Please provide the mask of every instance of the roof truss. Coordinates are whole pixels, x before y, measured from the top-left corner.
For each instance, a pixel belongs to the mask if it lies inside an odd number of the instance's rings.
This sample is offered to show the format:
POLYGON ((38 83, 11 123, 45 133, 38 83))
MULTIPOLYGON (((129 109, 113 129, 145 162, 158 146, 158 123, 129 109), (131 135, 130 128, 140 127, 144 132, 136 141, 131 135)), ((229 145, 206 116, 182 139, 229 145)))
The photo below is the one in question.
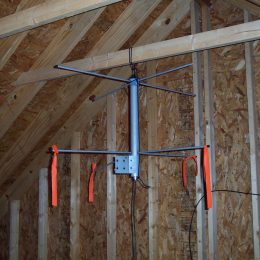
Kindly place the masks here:
POLYGON ((79 0, 75 1, 67 0, 51 0, 38 5, 16 13, 2 18, 0 20, 0 29, 1 27, 0 39, 8 36, 44 25, 64 18, 69 17, 88 11, 92 10, 112 4, 122 0, 79 0))

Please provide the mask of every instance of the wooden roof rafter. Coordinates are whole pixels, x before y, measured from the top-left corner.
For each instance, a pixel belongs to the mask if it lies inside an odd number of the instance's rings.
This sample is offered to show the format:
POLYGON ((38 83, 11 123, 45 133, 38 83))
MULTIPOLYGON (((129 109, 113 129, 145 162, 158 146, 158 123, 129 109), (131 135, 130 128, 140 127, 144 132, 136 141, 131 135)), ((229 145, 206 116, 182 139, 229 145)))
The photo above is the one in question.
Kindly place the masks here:
POLYGON ((0 19, 0 29, 1 27, 0 39, 21 32, 41 26, 64 18, 73 16, 78 14, 96 9, 102 7, 115 3, 122 1, 123 0, 87 0, 89 1, 81 0, 74 1, 68 0, 51 0, 38 5, 5 17, 0 19))
MULTIPOLYGON (((0 69, 1 71, 11 56, 16 50, 24 38, 27 36, 28 32, 27 30, 26 32, 20 33, 16 35, 11 36, 1 40, 0 47, 0 69)), ((21 0, 21 1, 18 7, 17 8, 16 12, 26 9, 41 2, 43 0, 21 0)))
MULTIPOLYGON (((90 11, 71 18, 63 25, 48 46, 35 62, 32 66, 32 69, 42 68, 40 67, 44 66, 48 66, 58 61, 62 62, 69 54, 80 41, 85 34, 89 31, 94 23, 105 9, 105 7, 99 9, 90 11)), ((9 94, 7 99, 0 108, 0 120, 6 123, 0 128, 0 138, 2 138, 12 124, 27 105, 32 99, 41 89, 45 84, 47 82, 40 82, 42 83, 31 84, 23 88, 16 89, 9 94), (12 96, 17 96, 18 99, 13 100, 12 96)))
MULTIPOLYGON (((51 128, 54 123, 58 122, 60 118, 70 107, 75 99, 81 95, 93 78, 89 79, 85 77, 79 77, 76 79, 68 79, 66 84, 75 86, 72 88, 67 88, 66 94, 62 89, 56 94, 63 97, 63 104, 53 104, 58 107, 51 107, 47 110, 42 110, 36 118, 22 134, 12 146, 5 154, 0 161, 4 162, 6 158, 10 158, 0 170, 0 174, 1 178, 0 185, 12 174, 12 169, 14 170, 25 157, 31 153, 35 146, 41 139, 51 128), (20 147, 24 147, 22 153, 20 147), (27 139, 30 135, 30 140, 27 139), (3 169, 8 169, 7 172, 3 169)), ((133 1, 119 17, 112 26, 95 45, 88 55, 96 55, 110 51, 114 51, 123 46, 123 45, 135 31, 138 28, 162 0, 155 0, 153 1, 147 0, 141 1, 133 1)), ((32 85, 29 85, 22 89, 27 92, 28 96, 24 103, 28 104, 34 96, 31 96, 31 89, 36 86, 32 85)))
MULTIPOLYGON (((184 5, 182 4, 182 0, 175 0, 165 10, 153 23, 140 38, 136 43, 136 46, 165 39, 183 19, 188 13, 190 9, 190 0, 184 5), (162 25, 165 30, 160 30, 162 25), (164 22, 170 20, 169 24, 164 22)), ((48 143, 56 143, 57 145, 66 146, 69 142, 71 133, 80 129, 85 125, 100 111, 104 108, 106 100, 105 99, 95 103, 93 103, 87 98, 76 111, 55 134, 48 143)), ((26 192, 37 176, 37 170, 42 167, 45 167, 48 162, 48 158, 42 158, 42 154, 44 154, 48 148, 49 144, 47 146, 43 147, 32 162, 22 173, 3 195, 0 196, 0 206, 3 210, 0 213, 0 217, 4 215, 7 209, 8 202, 9 198, 18 198, 25 192, 26 192), (31 175, 27 173, 31 171, 31 175)), ((105 81, 101 81, 96 90, 92 93, 98 94, 117 86, 112 82, 109 88, 105 81)), ((127 77, 129 72, 129 68, 123 67, 112 70, 111 75, 124 75, 127 77)))

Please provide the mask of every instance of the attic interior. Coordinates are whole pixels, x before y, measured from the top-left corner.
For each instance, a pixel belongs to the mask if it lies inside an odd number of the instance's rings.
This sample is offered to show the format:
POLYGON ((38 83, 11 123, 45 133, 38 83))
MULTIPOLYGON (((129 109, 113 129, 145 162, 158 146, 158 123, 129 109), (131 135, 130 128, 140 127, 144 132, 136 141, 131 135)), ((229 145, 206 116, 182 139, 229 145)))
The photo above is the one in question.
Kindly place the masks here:
POLYGON ((93 0, 89 1, 49 0, 0 0, 0 217, 0 259, 217 259, 260 259, 260 178, 259 167, 260 55, 260 0, 246 0, 93 0), (127 174, 116 173, 116 157, 112 154, 61 153, 62 149, 67 150, 129 151, 132 140, 131 129, 130 87, 124 87, 115 92, 123 83, 54 68, 55 64, 129 80, 134 68, 139 79, 185 65, 192 64, 184 68, 148 79, 144 83, 165 88, 169 91, 138 86, 139 136, 138 149, 145 151, 190 147, 204 147, 200 149, 173 151, 172 156, 167 153, 161 153, 157 156, 140 156, 137 182, 127 174), (210 172, 206 174, 204 148, 208 153, 208 165, 210 172), (57 169, 57 178, 54 184, 53 174, 57 169), (208 208, 209 196, 213 205, 208 208), (53 149, 53 145, 57 147, 57 155, 53 149))

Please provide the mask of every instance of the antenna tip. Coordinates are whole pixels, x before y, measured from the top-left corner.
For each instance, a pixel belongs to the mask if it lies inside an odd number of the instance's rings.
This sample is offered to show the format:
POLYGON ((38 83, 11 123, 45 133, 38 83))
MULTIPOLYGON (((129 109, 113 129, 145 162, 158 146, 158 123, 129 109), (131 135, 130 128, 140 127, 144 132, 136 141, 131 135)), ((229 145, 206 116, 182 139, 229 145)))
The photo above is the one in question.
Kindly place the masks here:
POLYGON ((93 95, 89 97, 89 100, 93 102, 95 101, 96 97, 97 96, 93 95))

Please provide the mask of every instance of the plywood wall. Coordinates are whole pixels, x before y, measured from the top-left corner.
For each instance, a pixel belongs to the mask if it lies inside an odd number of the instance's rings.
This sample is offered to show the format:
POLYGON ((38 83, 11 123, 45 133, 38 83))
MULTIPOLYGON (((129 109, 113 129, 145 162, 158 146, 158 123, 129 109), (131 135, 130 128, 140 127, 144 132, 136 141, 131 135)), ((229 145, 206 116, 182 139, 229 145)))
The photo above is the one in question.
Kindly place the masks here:
MULTIPOLYGON (((81 198, 80 209, 81 213, 80 218, 80 253, 81 259, 106 259, 106 185, 106 156, 93 156, 81 155, 81 198), (97 168, 94 180, 94 203, 88 203, 88 185, 91 167, 91 163, 97 163, 97 168)), ((105 111, 102 111, 87 124, 87 126, 82 136, 82 149, 95 149, 106 150, 106 115, 105 111)))
MULTIPOLYGON (((216 137, 216 168, 217 176, 216 189, 226 189, 237 190, 246 192, 250 191, 251 184, 250 175, 248 128, 247 100, 246 96, 245 75, 245 70, 234 71, 234 65, 239 63, 243 54, 243 46, 238 45, 228 49, 221 49, 214 53, 214 61, 221 60, 222 66, 217 68, 214 74, 215 86, 214 96, 216 137)), ((249 259, 253 257, 253 253, 251 205, 251 196, 226 193, 219 193, 217 197, 218 205, 218 237, 219 253, 221 258, 225 258, 229 257, 249 259)))
POLYGON ((0 247, 0 259, 8 259, 9 255, 9 215, 7 214, 2 218, 0 220, 0 242, 1 240, 0 247))
POLYGON ((23 197, 21 201, 20 212, 20 221, 19 226, 20 224, 19 245, 19 255, 20 259, 37 259, 38 241, 37 237, 38 235, 38 182, 37 180, 23 197))
MULTIPOLYGON (((245 71, 243 60, 244 53, 243 44, 219 49, 212 51, 213 58, 212 63, 214 94, 214 117, 216 144, 216 168, 217 180, 216 189, 229 189, 250 192, 250 174, 247 103, 245 80, 245 71)), ((160 259, 189 259, 188 244, 188 232, 191 215, 195 201, 195 181, 193 164, 189 164, 188 171, 188 191, 184 192, 182 185, 181 172, 181 161, 166 158, 157 160, 159 172, 159 219, 158 223, 159 237, 158 247, 160 259)), ((80 251, 81 259, 106 259, 106 156, 85 156, 81 155, 81 186, 80 251), (95 182, 94 204, 88 204, 88 181, 91 162, 96 162, 98 166, 95 182)), ((217 212, 219 259, 253 259, 253 252, 251 206, 251 196, 223 193, 217 193, 218 208, 217 212)), ((194 144, 193 99, 185 97, 158 92, 158 148, 187 146, 194 144)), ((70 217, 70 156, 60 155, 59 160, 59 203, 58 208, 49 208, 49 259, 67 259, 69 255, 70 217)), ((37 259, 38 184, 36 181, 28 192, 23 196, 21 206, 20 251, 21 259, 37 259)), ((117 176, 117 259, 131 259, 131 228, 130 224, 131 180, 128 176, 117 176)), ((136 205, 137 227, 138 259, 148 259, 148 200, 147 191, 138 185, 136 205)), ((93 118, 82 131, 82 148, 106 149, 106 110, 104 109, 93 118)), ((129 138, 128 96, 125 90, 117 94, 117 150, 123 151, 128 150, 129 138)), ((227 2, 218 0, 211 7, 213 29, 243 22, 242 12, 235 8, 231 8, 227 2), (229 10, 230 14, 220 12, 224 9, 229 10)), ((192 69, 188 69, 158 78, 158 85, 185 91, 192 91, 192 69)), ((147 149, 147 90, 140 90, 141 148, 147 149)), ((185 55, 158 61, 156 70, 161 71, 177 65, 191 62, 191 55, 185 55)), ((8 216, 0 221, 1 233, 0 258, 6 259, 8 247, 8 216)), ((257 104, 259 114, 260 108, 260 81, 259 60, 260 46, 255 44, 257 104)), ((189 33, 189 17, 169 37, 178 37, 189 33)), ((141 177, 146 183, 147 179, 147 159, 143 158, 141 164, 141 177)), ((196 222, 192 228, 192 247, 194 259, 196 257, 196 222)), ((138 66, 140 75, 145 74, 147 64, 138 66)), ((75 53, 75 57, 79 57, 80 53, 75 53)))

